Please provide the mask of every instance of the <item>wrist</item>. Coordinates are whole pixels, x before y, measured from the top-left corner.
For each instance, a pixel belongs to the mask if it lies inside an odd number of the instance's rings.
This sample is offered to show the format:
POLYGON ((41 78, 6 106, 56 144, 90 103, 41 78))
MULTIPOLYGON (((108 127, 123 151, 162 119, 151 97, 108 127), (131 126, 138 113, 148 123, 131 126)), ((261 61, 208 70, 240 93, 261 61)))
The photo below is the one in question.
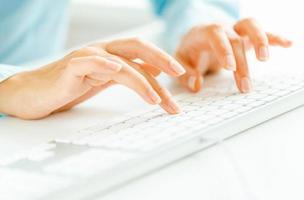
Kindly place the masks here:
POLYGON ((14 116, 25 119, 32 119, 31 114, 33 110, 33 107, 31 103, 31 98, 28 97, 33 96, 33 92, 29 91, 27 86, 31 85, 35 79, 33 75, 34 71, 27 71, 29 72, 24 72, 16 74, 12 76, 4 81, 0 83, 0 113, 8 115, 14 116))
POLYGON ((5 80, 0 83, 0 113, 7 114, 9 115, 12 114, 12 107, 14 98, 13 97, 13 93, 16 88, 16 79, 20 79, 18 78, 18 74, 15 75, 5 80))

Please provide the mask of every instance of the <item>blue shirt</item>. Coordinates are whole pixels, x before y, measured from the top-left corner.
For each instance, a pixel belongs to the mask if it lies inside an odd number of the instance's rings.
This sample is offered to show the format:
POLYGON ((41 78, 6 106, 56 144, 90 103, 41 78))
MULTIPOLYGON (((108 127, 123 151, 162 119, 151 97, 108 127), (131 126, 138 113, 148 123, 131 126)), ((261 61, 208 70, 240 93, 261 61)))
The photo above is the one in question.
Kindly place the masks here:
MULTIPOLYGON (((64 43, 67 29, 68 19, 67 15, 69 1, 67 0, 5 0, 0 0, 0 63, 5 64, 18 65, 22 63, 53 54, 61 50, 64 43)), ((151 0, 155 13, 165 20, 167 25, 166 34, 170 34, 168 44, 172 45, 177 42, 178 37, 190 27, 194 24, 226 19, 230 17, 238 18, 238 4, 236 0, 151 0)))
POLYGON ((162 43, 165 44, 166 49, 169 53, 173 52, 181 38, 189 29, 195 25, 200 24, 208 24, 216 22, 221 22, 230 23, 234 21, 239 18, 239 4, 238 0, 151 0, 155 9, 156 14, 157 14, 165 21, 166 29, 163 35, 163 39, 162 43))
POLYGON ((68 0, 0 0, 0 64, 6 64, 17 65, 39 58, 51 55, 61 50, 64 44, 67 27, 68 18, 67 15, 68 0))
MULTIPOLYGON (((10 76, 25 69, 21 67, 13 67, 32 60, 52 55, 62 50, 65 40, 68 22, 68 0, 0 0, 0 82, 10 76)), ((180 38, 191 26, 201 23, 209 23, 217 21, 225 21, 238 18, 238 4, 237 0, 150 0, 153 6, 155 13, 165 21, 166 27, 163 39, 168 51, 172 52, 180 38)))

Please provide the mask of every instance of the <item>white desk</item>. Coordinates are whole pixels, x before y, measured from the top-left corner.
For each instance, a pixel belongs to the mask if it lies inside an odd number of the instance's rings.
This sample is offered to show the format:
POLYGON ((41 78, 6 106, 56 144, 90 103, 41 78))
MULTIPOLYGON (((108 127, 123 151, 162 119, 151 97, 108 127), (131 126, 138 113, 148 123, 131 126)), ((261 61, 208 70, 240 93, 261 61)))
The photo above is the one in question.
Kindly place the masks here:
MULTIPOLYGON (((235 200, 254 199, 304 199, 304 195, 302 191, 304 180, 304 160, 302 154, 304 150, 304 136, 303 132, 304 124, 301 118, 304 114, 304 108, 300 108, 257 127, 250 129, 243 134, 228 141, 223 145, 217 146, 192 156, 160 171, 134 182, 103 198, 107 200, 119 200, 123 199, 142 200, 168 199, 181 200, 189 199, 194 200, 209 199, 224 200, 231 199, 235 200)), ((75 130, 105 120, 110 120, 115 117, 133 110, 143 108, 147 106, 137 95, 122 87, 114 87, 69 112, 58 114, 46 119, 37 121, 26 121, 10 118, 4 118, 0 120, 0 159, 10 154, 54 138, 63 134, 70 134, 75 130)), ((297 47, 287 51, 278 50, 272 53, 272 60, 268 63, 263 65, 253 61, 251 65, 253 71, 274 69, 279 70, 297 70, 304 66, 302 57, 297 57, 301 52, 301 47, 297 47)))

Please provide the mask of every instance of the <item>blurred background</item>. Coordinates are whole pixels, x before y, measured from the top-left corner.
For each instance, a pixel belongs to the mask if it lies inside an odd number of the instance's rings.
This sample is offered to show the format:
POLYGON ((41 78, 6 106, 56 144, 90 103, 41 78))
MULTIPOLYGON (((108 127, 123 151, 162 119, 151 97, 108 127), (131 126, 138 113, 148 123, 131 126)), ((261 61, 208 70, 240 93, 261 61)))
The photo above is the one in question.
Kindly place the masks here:
MULTIPOLYGON (((69 48, 98 39, 121 33, 121 32, 146 25, 154 21, 155 17, 152 12, 150 4, 148 0, 134 0, 130 1, 124 0, 72 0, 70 9, 71 17, 68 41, 67 42, 67 48, 69 48)), ((300 42, 304 39, 304 28, 303 24, 304 14, 304 8, 302 5, 302 1, 298 0, 243 0, 241 3, 241 12, 243 17, 253 17, 259 20, 266 30, 280 33, 300 42)))
POLYGON ((72 0, 72 4, 70 10, 71 17, 69 34, 67 43, 67 47, 70 48, 85 43, 102 38, 111 36, 114 34, 118 34, 125 31, 129 31, 130 29, 137 28, 150 23, 155 20, 155 16, 151 9, 151 6, 148 0, 130 0, 132 1, 124 0, 72 0))

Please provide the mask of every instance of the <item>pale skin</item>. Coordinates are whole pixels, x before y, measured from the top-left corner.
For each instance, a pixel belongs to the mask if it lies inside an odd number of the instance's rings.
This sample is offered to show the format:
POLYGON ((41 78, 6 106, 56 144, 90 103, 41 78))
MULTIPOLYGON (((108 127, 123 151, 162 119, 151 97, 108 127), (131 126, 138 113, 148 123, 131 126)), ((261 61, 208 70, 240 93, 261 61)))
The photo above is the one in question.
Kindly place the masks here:
POLYGON ((201 91, 203 78, 208 72, 215 72, 222 68, 233 71, 235 82, 241 92, 250 92, 252 87, 246 57, 246 50, 254 47, 258 59, 264 61, 269 58, 269 45, 289 47, 292 43, 284 38, 264 31, 254 19, 245 19, 238 22, 232 27, 226 27, 216 24, 195 26, 183 38, 175 53, 175 59, 152 44, 135 38, 118 40, 94 44, 75 51, 61 59, 35 70, 17 74, 6 80, 0 84, 0 112, 23 119, 40 119, 57 112, 68 110, 95 95, 114 84, 122 84, 133 90, 149 104, 158 104, 169 114, 177 114, 182 110, 175 101, 169 91, 157 82, 156 77, 161 71, 173 77, 177 77, 181 84, 193 92, 201 91))
POLYGON ((232 71, 234 76, 235 82, 240 92, 245 93, 251 91, 252 87, 250 74, 246 56, 246 52, 252 48, 254 48, 257 60, 266 61, 269 59, 269 46, 278 46, 286 48, 292 45, 291 41, 278 35, 272 33, 266 32, 256 20, 249 18, 238 21, 235 25, 231 27, 219 24, 201 25, 193 27, 183 38, 175 53, 176 59, 183 65, 187 72, 179 78, 180 83, 191 91, 196 92, 200 91, 202 88, 204 76, 209 73, 213 73, 218 71, 222 68, 232 71))

